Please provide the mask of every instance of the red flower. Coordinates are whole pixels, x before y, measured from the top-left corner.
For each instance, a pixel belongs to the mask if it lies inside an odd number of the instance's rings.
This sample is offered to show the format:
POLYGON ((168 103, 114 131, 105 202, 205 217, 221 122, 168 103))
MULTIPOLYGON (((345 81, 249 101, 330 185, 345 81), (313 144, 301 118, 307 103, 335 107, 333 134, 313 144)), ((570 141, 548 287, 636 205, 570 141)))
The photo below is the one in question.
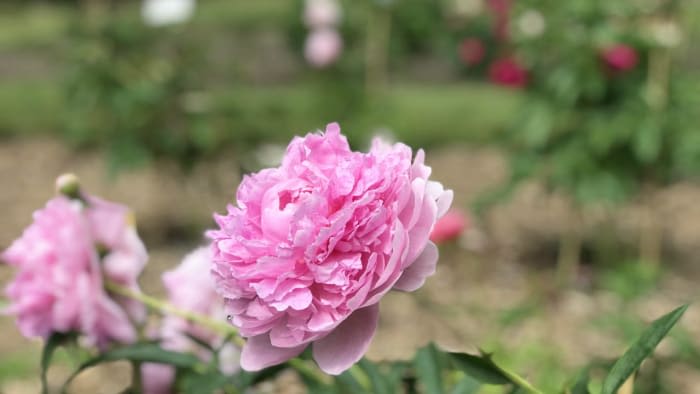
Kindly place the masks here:
POLYGON ((492 82, 496 84, 517 88, 522 88, 528 83, 528 71, 522 66, 512 57, 506 57, 497 60, 492 63, 489 68, 489 77, 492 82))
POLYGON ((638 62, 638 54, 634 48, 624 44, 617 44, 602 50, 601 56, 607 65, 614 70, 619 71, 628 71, 634 68, 638 62))
POLYGON ((430 235, 430 240, 436 243, 440 243, 455 239, 461 235, 469 225, 469 221, 467 215, 460 210, 456 209, 451 209, 441 218, 437 221, 430 235))
POLYGON ((465 65, 470 66, 479 65, 477 64, 481 63, 485 56, 485 47, 483 43, 480 39, 476 38, 467 38, 462 41, 459 47, 459 56, 461 60, 465 65))

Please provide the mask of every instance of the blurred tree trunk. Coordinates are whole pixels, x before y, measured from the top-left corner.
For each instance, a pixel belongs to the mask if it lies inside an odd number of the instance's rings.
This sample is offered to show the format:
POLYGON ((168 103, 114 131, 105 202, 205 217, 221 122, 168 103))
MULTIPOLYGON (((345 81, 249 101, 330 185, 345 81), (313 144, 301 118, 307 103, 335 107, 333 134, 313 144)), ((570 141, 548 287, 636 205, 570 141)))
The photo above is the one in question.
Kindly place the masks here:
POLYGON ((366 91, 369 95, 383 92, 388 84, 389 48, 392 22, 390 6, 372 4, 369 11, 369 15, 367 23, 367 29, 365 41, 365 77, 366 91))

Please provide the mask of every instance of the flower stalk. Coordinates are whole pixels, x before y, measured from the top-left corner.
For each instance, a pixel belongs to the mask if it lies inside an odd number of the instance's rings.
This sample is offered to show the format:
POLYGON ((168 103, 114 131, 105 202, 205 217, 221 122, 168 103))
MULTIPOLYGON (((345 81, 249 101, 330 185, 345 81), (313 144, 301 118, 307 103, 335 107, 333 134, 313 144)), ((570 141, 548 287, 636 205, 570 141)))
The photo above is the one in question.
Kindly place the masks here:
POLYGON ((130 289, 111 281, 105 281, 105 288, 112 293, 138 301, 142 303, 149 308, 160 312, 164 314, 171 314, 190 322, 198 324, 218 333, 224 337, 229 337, 237 346, 241 346, 245 343, 235 328, 228 324, 213 319, 207 316, 181 309, 169 303, 148 295, 130 289))

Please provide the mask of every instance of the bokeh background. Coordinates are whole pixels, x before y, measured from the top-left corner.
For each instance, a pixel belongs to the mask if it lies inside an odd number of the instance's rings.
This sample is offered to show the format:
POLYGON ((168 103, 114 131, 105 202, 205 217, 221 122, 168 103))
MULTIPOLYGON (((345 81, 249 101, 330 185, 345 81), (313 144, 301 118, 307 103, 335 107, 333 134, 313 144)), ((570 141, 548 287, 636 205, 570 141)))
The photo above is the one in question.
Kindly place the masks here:
MULTIPOLYGON (((700 43, 700 3, 693 0, 181 0, 2 0, 0 16, 0 248, 5 248, 30 221, 31 213, 52 196, 54 177, 68 170, 77 174, 90 192, 131 205, 152 258, 141 282, 148 293, 163 294, 159 273, 176 265, 187 251, 205 242, 202 233, 213 225, 212 214, 231 202, 242 174, 278 163, 288 139, 338 121, 355 149, 366 150, 374 135, 425 149, 435 178, 454 190, 456 223, 440 244, 441 258, 437 274, 416 294, 392 294, 383 304, 379 333, 368 354, 373 360, 406 358, 431 339, 451 349, 495 351, 496 358, 551 393, 592 359, 602 364, 620 354, 650 320, 700 295, 700 43)), ((635 393, 700 393, 700 309, 695 305, 643 369, 635 393)), ((0 318, 0 393, 38 393, 39 342, 21 338, 11 318, 0 318)), ((115 363, 82 375, 71 388, 78 393, 116 393, 128 383, 128 369, 115 363)), ((259 392, 300 392, 289 375, 261 386, 259 392)), ((74 361, 64 353, 49 377, 59 383, 74 361)), ((0 265, 0 285, 11 278, 12 270, 0 265)))

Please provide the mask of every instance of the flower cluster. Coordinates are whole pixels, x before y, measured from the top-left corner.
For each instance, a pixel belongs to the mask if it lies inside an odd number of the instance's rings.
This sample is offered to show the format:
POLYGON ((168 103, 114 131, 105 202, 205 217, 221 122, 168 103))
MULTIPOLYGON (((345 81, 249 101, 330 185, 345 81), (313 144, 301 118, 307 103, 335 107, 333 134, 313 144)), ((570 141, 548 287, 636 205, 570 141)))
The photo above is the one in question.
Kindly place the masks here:
MULTIPOLYGON (((137 235, 130 211, 124 206, 82 193, 74 176, 63 176, 56 182, 61 193, 34 214, 34 221, 0 257, 18 269, 17 275, 6 290, 11 303, 6 313, 15 315, 24 336, 47 338, 55 333, 79 333, 103 351, 144 338, 158 342, 163 350, 194 354, 216 373, 226 378, 241 368, 254 371, 286 361, 312 345, 314 358, 323 371, 338 375, 360 359, 366 351, 378 325, 380 299, 390 290, 415 291, 435 269, 438 256, 437 247, 429 240, 438 219, 448 211, 454 196, 439 183, 429 180, 431 169, 425 165, 423 150, 414 154, 408 146, 399 143, 391 145, 376 138, 369 153, 353 152, 337 124, 329 124, 324 132, 295 138, 288 147, 281 166, 260 171, 243 179, 237 192, 237 206, 229 205, 227 215, 215 215, 219 228, 208 233, 213 244, 190 253, 178 267, 162 274, 168 304, 141 294, 137 280, 147 260, 146 249, 137 235), (224 324, 228 319, 247 340, 242 351, 229 340, 235 329, 224 324), (160 320, 146 320, 145 304, 165 314, 160 320), (159 323, 152 331, 146 330, 155 322, 159 323)), ((151 394, 171 392, 178 387, 178 368, 165 364, 141 364, 141 390, 151 394)))
POLYGON ((376 329, 378 318, 378 301, 391 289, 414 291, 422 285, 426 277, 434 272, 438 254, 435 246, 428 238, 436 220, 446 212, 452 202, 452 192, 444 190, 442 184, 428 180, 431 170, 424 163, 424 154, 420 150, 412 162, 412 150, 404 144, 389 145, 375 139, 369 154, 351 151, 337 124, 330 124, 324 134, 311 134, 291 141, 281 167, 268 169, 244 178, 237 192, 237 206, 229 205, 227 214, 215 216, 220 228, 209 233, 213 241, 214 272, 219 293, 226 299, 226 307, 232 322, 248 340, 242 351, 241 366, 248 370, 257 370, 282 362, 299 354, 313 343, 313 357, 326 373, 337 374, 347 369, 364 354, 376 329))
POLYGON ((1 259, 18 269, 16 277, 7 287, 6 293, 11 303, 6 312, 16 316, 20 331, 27 337, 47 337, 54 333, 80 332, 91 342, 102 347, 111 342, 133 342, 136 338, 136 333, 131 320, 142 320, 146 314, 143 305, 111 295, 104 290, 103 279, 110 280, 132 289, 139 289, 136 280, 147 260, 147 255, 132 223, 130 212, 126 207, 90 196, 81 196, 79 200, 64 196, 58 196, 49 201, 44 208, 34 213, 34 221, 12 245, 2 253, 1 259))

